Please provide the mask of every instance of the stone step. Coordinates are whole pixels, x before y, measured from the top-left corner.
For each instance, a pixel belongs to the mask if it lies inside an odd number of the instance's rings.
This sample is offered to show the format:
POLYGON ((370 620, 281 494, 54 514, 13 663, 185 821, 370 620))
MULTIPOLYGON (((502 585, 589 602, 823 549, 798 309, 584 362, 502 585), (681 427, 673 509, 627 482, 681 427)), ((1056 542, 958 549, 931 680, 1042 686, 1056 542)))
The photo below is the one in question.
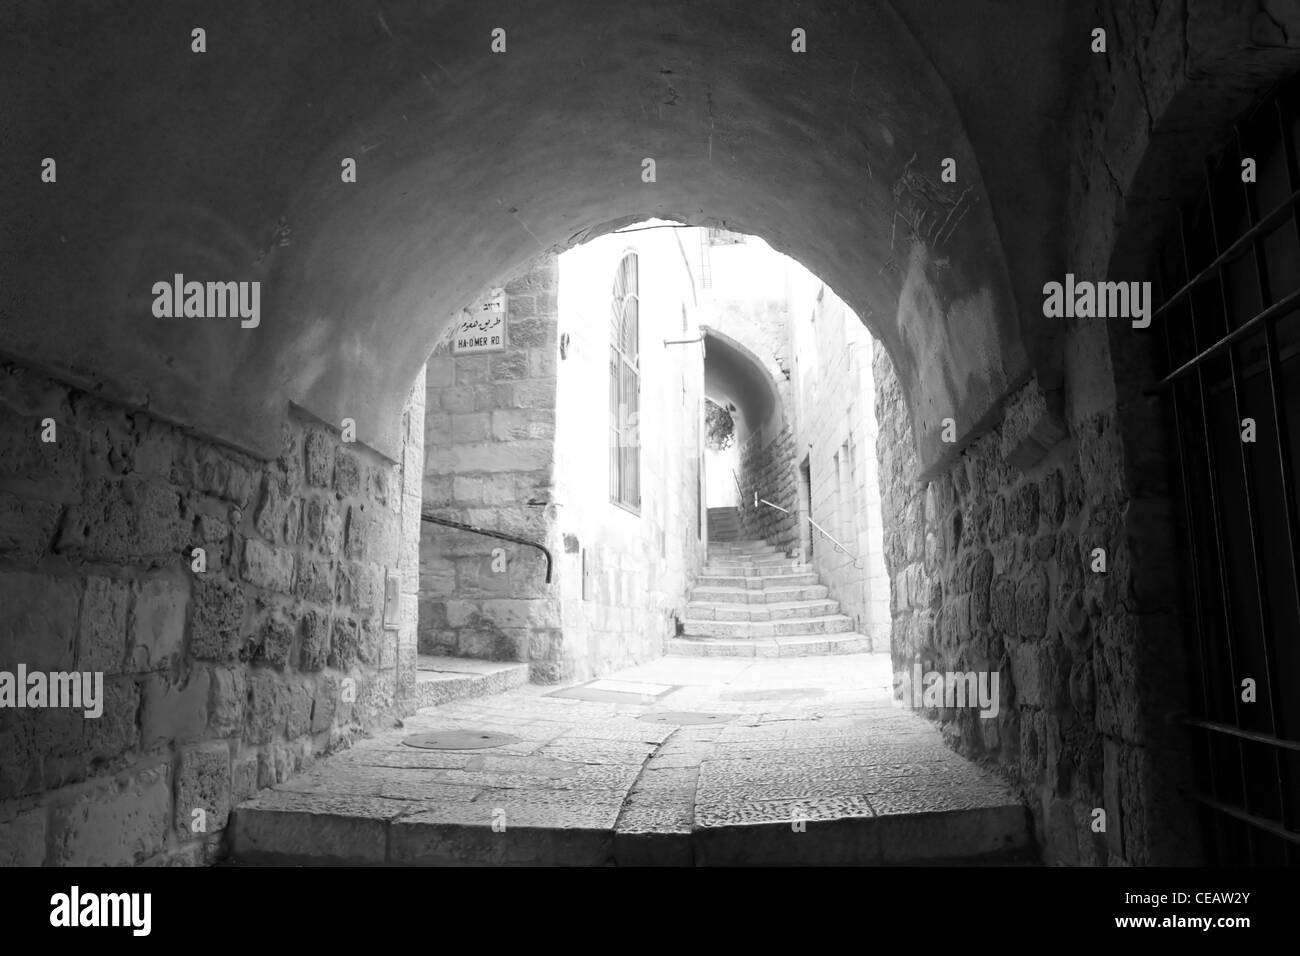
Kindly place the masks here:
POLYGON ((777 552, 754 555, 740 553, 710 552, 707 557, 707 563, 720 565, 737 564, 751 566, 762 566, 782 563, 798 560, 788 554, 777 552))
POLYGON ((420 655, 417 660, 417 667, 415 688, 417 706, 421 708, 435 706, 457 700, 494 694, 528 684, 530 666, 526 663, 502 662, 428 655, 420 655))
POLYGON ((730 541, 720 542, 710 542, 709 547, 734 552, 759 554, 774 553, 778 551, 777 546, 769 544, 765 541, 759 540, 752 540, 736 539, 730 541))
POLYGON ((782 562, 765 563, 760 565, 711 563, 702 568, 702 575, 717 577, 748 577, 773 576, 788 573, 810 573, 812 568, 793 559, 787 559, 782 562))
POLYGON ((696 586, 706 588, 743 588, 761 590, 770 587, 784 588, 817 585, 819 582, 817 573, 791 572, 785 574, 750 577, 746 576, 729 576, 703 575, 697 579, 696 586))
POLYGON ((799 657, 869 653, 872 649, 871 639, 862 634, 849 632, 840 634, 813 636, 790 636, 756 640, 736 639, 693 639, 686 637, 670 639, 667 643, 667 654, 671 656, 714 657, 799 657))
POLYGON ((695 866, 974 865, 1033 865, 1036 861, 1026 809, 1011 797, 990 804, 924 813, 870 813, 864 809, 835 811, 834 801, 790 800, 754 804, 737 813, 731 806, 696 806, 690 858, 695 866), (797 829, 792 824, 797 816, 807 821, 797 829))
POLYGON ((690 637, 731 638, 752 640, 788 636, 804 636, 843 633, 851 631, 853 627, 853 620, 845 615, 836 614, 817 617, 805 617, 763 621, 730 621, 686 619, 682 621, 682 636, 690 637))
POLYGON ((789 603, 806 600, 824 600, 829 594, 828 586, 815 584, 796 587, 775 587, 764 590, 730 587, 716 587, 698 586, 692 590, 692 601, 731 604, 789 603))
POLYGON ((762 621, 831 616, 838 614, 840 609, 838 600, 809 600, 786 603, 750 604, 711 602, 691 602, 686 607, 685 620, 724 621, 762 621))

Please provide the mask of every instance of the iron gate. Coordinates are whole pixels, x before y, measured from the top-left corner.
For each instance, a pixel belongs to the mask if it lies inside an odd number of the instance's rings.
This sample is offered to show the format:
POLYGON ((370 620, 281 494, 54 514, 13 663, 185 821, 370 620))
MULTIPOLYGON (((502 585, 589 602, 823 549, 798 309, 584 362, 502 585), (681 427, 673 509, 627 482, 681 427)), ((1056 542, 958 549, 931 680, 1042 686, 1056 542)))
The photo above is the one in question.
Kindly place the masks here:
POLYGON ((1177 229, 1160 254, 1153 279, 1168 368, 1157 388, 1164 394, 1177 437, 1185 520, 1186 568, 1194 627, 1188 636, 1199 714, 1189 719, 1198 757, 1196 798, 1202 808, 1206 850, 1214 863, 1225 865, 1296 865, 1300 860, 1300 532, 1296 477, 1300 464, 1300 190, 1300 127, 1297 122, 1300 84, 1293 81, 1279 88, 1236 124, 1222 155, 1206 164, 1202 195, 1180 213, 1177 229), (1254 701, 1249 699, 1247 680, 1254 680, 1254 701))

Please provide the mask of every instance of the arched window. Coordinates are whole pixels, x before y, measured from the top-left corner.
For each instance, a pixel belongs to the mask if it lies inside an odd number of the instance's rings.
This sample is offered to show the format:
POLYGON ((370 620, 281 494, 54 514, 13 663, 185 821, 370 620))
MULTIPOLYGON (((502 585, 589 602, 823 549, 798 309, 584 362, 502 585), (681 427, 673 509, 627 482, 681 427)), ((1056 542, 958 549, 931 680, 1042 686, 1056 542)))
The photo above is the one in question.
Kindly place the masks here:
POLYGON ((641 502, 639 472, 640 447, 639 432, 639 326, 638 259, 636 253, 629 253, 620 261, 613 285, 611 308, 610 391, 610 500, 619 506, 639 512, 641 502))

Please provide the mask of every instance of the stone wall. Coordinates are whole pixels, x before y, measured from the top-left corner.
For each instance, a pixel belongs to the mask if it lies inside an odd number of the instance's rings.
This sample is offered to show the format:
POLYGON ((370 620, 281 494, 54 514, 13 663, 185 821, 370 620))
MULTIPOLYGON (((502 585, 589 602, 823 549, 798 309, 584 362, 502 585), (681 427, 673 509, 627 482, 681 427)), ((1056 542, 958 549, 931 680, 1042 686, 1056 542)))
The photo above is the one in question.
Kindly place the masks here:
POLYGON ((997 671, 1000 682, 1000 712, 984 719, 973 708, 926 709, 957 750, 996 769, 1018 789, 1030 808, 1046 861, 1071 864, 1145 864, 1158 855, 1181 855, 1174 838, 1185 839, 1181 823, 1165 824, 1151 789, 1153 765, 1169 780, 1183 779, 1182 756, 1146 715, 1174 706, 1184 677, 1176 657, 1166 660, 1159 683, 1139 682, 1139 667, 1168 648, 1170 634, 1153 631, 1123 600, 1133 557, 1121 528, 1126 503, 1118 491, 1123 462, 1115 426, 1099 421, 1061 442, 1023 470, 1012 465, 1041 395, 1032 382, 1013 397, 1002 425, 967 448, 952 471, 929 483, 917 483, 915 452, 892 365, 878 346, 874 364, 881 421, 878 445, 883 489, 886 564, 891 575, 894 670, 906 676, 918 662, 924 671, 997 671), (1105 833, 1091 827, 1097 807, 1107 812, 1105 833), (1107 489, 1086 476, 1110 475, 1107 489))
MULTIPOLYGON (((855 314, 830 290, 823 291, 807 315, 800 309, 789 339, 796 344, 793 416, 798 437, 794 444, 808 456, 811 485, 808 493, 812 519, 844 546, 844 551, 803 521, 801 545, 844 613, 853 617, 857 631, 872 638, 875 649, 887 649, 890 635, 890 587, 884 561, 876 444, 877 427, 871 365, 874 340, 855 314)), ((800 518, 807 517, 807 505, 799 501, 800 518)))
MULTIPOLYGON (((1095 503, 1095 517, 1087 529, 1091 546, 1105 546, 1111 559, 1110 581, 1092 600, 1105 614, 1090 613, 1099 693, 1097 725, 1103 736, 1106 805, 1123 807, 1117 826, 1114 813, 1106 836, 1109 859, 1136 863, 1197 861, 1201 850, 1196 806, 1184 795, 1192 786, 1187 748, 1193 739, 1165 717, 1189 707, 1186 669, 1192 657, 1192 597, 1184 582, 1186 563, 1177 495, 1177 456, 1169 404, 1143 391, 1157 375, 1164 347, 1159 318, 1146 329, 1133 329, 1127 322, 1074 321, 1067 324, 1061 418, 1077 439, 1079 472, 1085 500, 1095 503)), ((1204 163, 1233 139, 1232 123, 1274 83, 1300 70, 1300 34, 1293 4, 1188 2, 1156 5, 1094 4, 1086 17, 1108 31, 1109 55, 1091 57, 1079 77, 1076 109, 1068 132, 1075 160, 1069 169, 1064 268, 1084 278, 1147 281, 1152 253, 1177 232, 1177 210, 1203 187, 1204 163)))
MULTIPOLYGON (((958 749, 1001 769, 1026 795, 1048 861, 1142 865, 1198 862, 1201 851, 1196 809, 1184 794, 1191 784, 1188 738, 1166 716, 1186 708, 1190 596, 1183 582, 1168 409, 1143 391, 1156 374, 1161 344, 1158 321, 1143 331, 1125 321, 1067 321, 1060 381, 1028 384, 1010 399, 1001 425, 969 447, 954 470, 917 486, 913 444, 900 413, 901 397, 878 352, 877 383, 887 562, 892 578, 895 667, 927 654, 939 663, 1000 666, 1008 704, 996 721, 950 712, 936 714, 958 749), (1088 823, 1097 807, 1106 810, 1106 831, 1094 833, 1088 823), (1106 572, 1092 571, 1093 555, 1106 554, 1106 572)), ((1108 54, 1083 57, 1070 125, 1060 132, 1072 143, 1061 272, 1085 279, 1144 281, 1153 249, 1176 224, 1175 209, 1201 187, 1203 159, 1227 142, 1233 120, 1276 81, 1300 69, 1300 34, 1278 5, 1189 3, 1127 6, 1103 1, 1071 12, 1070 30, 1080 37, 1101 26, 1108 32, 1108 54)), ((1022 304, 1032 317, 1040 303, 1022 304)))
POLYGON ((344 444, 339 431, 298 415, 283 425, 281 455, 269 463, 213 443, 139 411, 116 406, 21 367, 2 365, 0 380, 0 670, 102 672, 105 698, 101 717, 66 708, 0 710, 0 865, 74 865, 208 862, 220 856, 232 806, 404 710, 399 648, 414 644, 413 604, 407 600, 402 632, 383 628, 385 574, 411 559, 411 541, 402 542, 403 514, 414 499, 398 468, 359 442, 344 444), (206 552, 206 570, 195 570, 195 548, 206 552), (51 418, 56 441, 40 440, 51 418))
MULTIPOLYGON (((424 483, 425 509, 432 515, 553 545, 554 509, 549 508, 553 483, 557 357, 557 262, 554 256, 537 259, 507 284, 507 330, 505 351, 453 356, 449 339, 438 346, 427 364, 424 483)), ((558 601, 545 581, 545 559, 538 550, 507 541, 426 523, 420 539, 420 652, 545 665, 559 625, 558 601)))
POLYGON ((761 434, 752 433, 740 447, 740 464, 741 507, 739 511, 742 539, 762 539, 784 551, 793 554, 799 549, 798 496, 795 469, 795 444, 791 426, 787 423, 774 438, 763 445, 761 434), (756 492, 759 498, 785 509, 784 513, 761 503, 754 505, 756 492))

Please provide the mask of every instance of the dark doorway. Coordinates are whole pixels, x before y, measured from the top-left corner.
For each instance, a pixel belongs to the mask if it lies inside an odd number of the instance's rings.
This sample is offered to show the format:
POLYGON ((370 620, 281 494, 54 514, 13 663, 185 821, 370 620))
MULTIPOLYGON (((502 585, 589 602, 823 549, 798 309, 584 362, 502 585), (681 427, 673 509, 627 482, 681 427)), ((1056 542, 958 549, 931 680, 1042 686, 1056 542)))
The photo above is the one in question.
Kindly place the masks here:
POLYGON ((1300 697, 1293 691, 1300 678, 1300 508, 1295 479, 1300 460, 1300 228, 1295 207, 1300 195, 1297 107, 1300 84, 1292 80, 1237 123, 1220 157, 1207 165, 1202 195, 1183 212, 1158 261, 1155 290, 1168 363, 1161 384, 1178 439, 1187 546, 1185 570, 1195 624, 1187 636, 1196 682, 1193 697, 1200 711, 1191 719, 1199 761, 1197 798, 1204 809, 1207 852, 1222 865, 1296 865, 1300 858, 1300 697))

